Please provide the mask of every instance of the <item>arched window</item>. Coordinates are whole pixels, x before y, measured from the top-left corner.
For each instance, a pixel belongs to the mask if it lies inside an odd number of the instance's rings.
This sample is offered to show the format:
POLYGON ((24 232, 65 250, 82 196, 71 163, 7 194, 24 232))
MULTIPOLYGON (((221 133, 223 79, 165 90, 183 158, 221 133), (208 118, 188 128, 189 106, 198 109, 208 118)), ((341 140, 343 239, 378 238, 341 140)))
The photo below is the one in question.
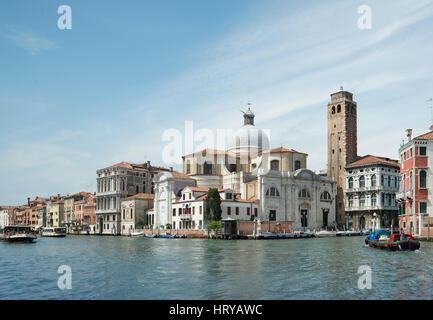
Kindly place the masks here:
POLYGON ((268 189, 266 193, 266 196, 277 197, 281 196, 280 195, 278 189, 274 187, 272 187, 268 189))
POLYGON ((272 160, 271 163, 271 170, 273 170, 278 171, 279 169, 279 160, 272 160))
POLYGON ((321 194, 321 200, 328 201, 332 200, 331 199, 331 196, 329 192, 325 191, 321 194))
POLYGON ((351 189, 353 188, 353 179, 351 176, 348 181, 348 188, 351 189))
POLYGON ((409 182, 410 188, 408 189, 412 190, 412 179, 413 181, 412 176, 412 170, 410 173, 410 177, 409 180, 410 178, 409 182))
POLYGON ((360 208, 363 208, 365 204, 365 194, 361 194, 359 200, 359 204, 360 208))
POLYGON ((297 170, 301 169, 301 161, 300 160, 296 160, 295 163, 295 170, 297 170))
POLYGON ((371 196, 371 206, 374 207, 376 206, 377 202, 377 196, 374 192, 371 196))
POLYGON ((335 106, 333 106, 332 109, 331 113, 334 114, 335 114, 335 106))
POLYGON ((359 179, 359 187, 361 188, 365 187, 365 177, 363 176, 362 175, 359 179))
POLYGON ((338 105, 337 108, 337 113, 340 113, 341 111, 341 105, 338 105))
POLYGON ((351 208, 353 207, 353 196, 349 196, 348 199, 348 207, 351 208))
POLYGON ((139 193, 139 185, 137 185, 136 188, 136 193, 139 193))
POLYGON ((372 175, 371 178, 371 185, 372 187, 376 186, 376 175, 372 175))
POLYGON ((190 160, 187 160, 186 165, 186 173, 189 174, 191 173, 191 165, 190 160))
POLYGON ((310 194, 309 193, 306 189, 302 189, 299 193, 299 198, 310 198, 310 194))
POLYGON ((420 170, 419 175, 419 188, 426 188, 426 178, 427 174, 425 170, 420 170))

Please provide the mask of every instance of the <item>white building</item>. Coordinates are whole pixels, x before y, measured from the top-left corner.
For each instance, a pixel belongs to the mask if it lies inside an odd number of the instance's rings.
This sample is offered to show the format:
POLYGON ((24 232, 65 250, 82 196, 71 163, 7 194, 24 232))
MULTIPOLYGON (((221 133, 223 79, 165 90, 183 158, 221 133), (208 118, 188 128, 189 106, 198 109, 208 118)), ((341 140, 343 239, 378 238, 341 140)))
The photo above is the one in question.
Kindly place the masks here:
POLYGON ((8 209, 0 208, 0 229, 4 228, 4 227, 9 225, 9 211, 8 209))
POLYGON ((121 233, 121 200, 140 193, 154 194, 154 187, 153 178, 160 172, 169 172, 169 169, 153 166, 149 162, 138 164, 123 162, 113 165, 109 167, 97 170, 96 218, 96 230, 98 234, 117 235, 121 233))
MULTIPOLYGON (((172 203, 172 222, 171 224, 173 229, 196 229, 196 230, 205 228, 206 223, 205 216, 205 199, 210 188, 193 187, 189 186, 181 191, 180 197, 178 197, 176 202, 172 203)), ((258 212, 258 205, 256 199, 246 200, 240 198, 240 193, 230 189, 218 189, 221 199, 221 215, 222 219, 230 218, 238 220, 252 220, 252 218, 256 217, 258 212)))
POLYGON ((386 158, 369 155, 367 155, 351 163, 346 166, 346 189, 345 202, 346 224, 347 229, 363 230, 370 229, 389 228, 392 223, 394 227, 398 227, 398 203, 396 199, 396 195, 399 190, 399 184, 400 166, 397 160, 393 160, 386 158))
POLYGON ((293 229, 316 229, 336 226, 335 207, 335 179, 316 174, 306 168, 308 154, 285 148, 269 149, 269 139, 265 132, 254 126, 254 115, 250 109, 244 113, 244 125, 230 138, 227 151, 207 149, 183 156, 183 174, 171 175, 167 173, 162 173, 155 177, 155 212, 156 226, 162 228, 168 224, 177 228, 195 229, 206 227, 207 222, 196 215, 183 210, 188 206, 188 210, 200 210, 200 206, 204 206, 203 199, 204 193, 210 188, 217 188, 221 190, 224 210, 232 207, 232 201, 239 207, 239 217, 233 216, 237 220, 248 220, 247 207, 257 209, 257 216, 262 221, 291 221, 293 229), (236 196, 231 200, 223 198, 226 190, 232 192, 236 190, 236 196), (183 216, 179 217, 179 208, 183 216))

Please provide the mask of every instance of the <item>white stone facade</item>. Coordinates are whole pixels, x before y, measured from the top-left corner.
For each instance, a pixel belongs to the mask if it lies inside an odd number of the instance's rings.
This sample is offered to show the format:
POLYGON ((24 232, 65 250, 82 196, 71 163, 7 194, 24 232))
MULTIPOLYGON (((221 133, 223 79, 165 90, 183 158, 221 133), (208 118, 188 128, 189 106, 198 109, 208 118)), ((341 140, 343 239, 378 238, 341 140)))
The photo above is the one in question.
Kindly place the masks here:
POLYGON ((311 229, 318 229, 336 226, 335 205, 335 180, 331 178, 318 175, 307 169, 300 169, 295 171, 287 172, 259 170, 258 178, 259 192, 258 198, 260 205, 259 216, 261 220, 292 221, 292 226, 293 230, 311 229))
POLYGON ((9 225, 9 214, 8 209, 0 209, 0 229, 4 227, 9 225))

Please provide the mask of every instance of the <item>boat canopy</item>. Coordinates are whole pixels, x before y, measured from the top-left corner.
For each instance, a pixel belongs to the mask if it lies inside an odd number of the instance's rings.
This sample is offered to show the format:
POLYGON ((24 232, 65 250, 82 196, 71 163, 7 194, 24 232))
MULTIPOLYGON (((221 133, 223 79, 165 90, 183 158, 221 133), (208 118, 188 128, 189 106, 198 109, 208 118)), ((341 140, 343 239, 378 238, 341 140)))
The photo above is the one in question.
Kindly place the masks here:
POLYGON ((381 235, 388 235, 388 236, 392 233, 388 230, 377 230, 375 231, 370 233, 368 237, 369 240, 378 240, 381 235))

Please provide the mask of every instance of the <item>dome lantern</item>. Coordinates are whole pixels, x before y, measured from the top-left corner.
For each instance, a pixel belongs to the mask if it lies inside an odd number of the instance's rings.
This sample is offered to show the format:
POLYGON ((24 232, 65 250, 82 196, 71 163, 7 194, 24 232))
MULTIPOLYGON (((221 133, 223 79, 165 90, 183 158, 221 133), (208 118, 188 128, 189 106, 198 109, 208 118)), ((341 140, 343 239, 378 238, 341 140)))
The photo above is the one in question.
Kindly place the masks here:
POLYGON ((244 115, 244 125, 254 125, 254 117, 255 117, 254 113, 253 113, 250 108, 251 104, 252 103, 248 103, 248 110, 246 112, 242 111, 244 115))

